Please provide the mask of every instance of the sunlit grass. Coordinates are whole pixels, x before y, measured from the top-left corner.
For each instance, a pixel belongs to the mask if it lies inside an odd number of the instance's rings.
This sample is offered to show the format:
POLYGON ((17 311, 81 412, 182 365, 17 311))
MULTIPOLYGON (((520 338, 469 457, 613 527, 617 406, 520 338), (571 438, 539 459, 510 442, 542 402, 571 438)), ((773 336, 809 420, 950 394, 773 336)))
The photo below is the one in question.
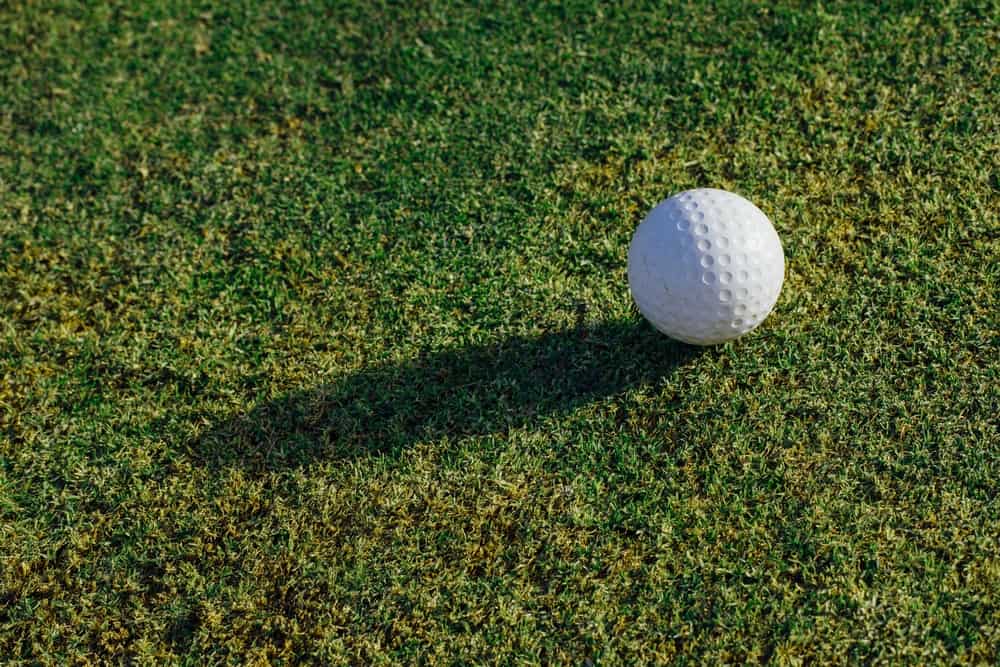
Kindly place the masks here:
POLYGON ((613 7, 594 2, 490 8, 449 4, 157 2, 139 3, 14 2, 0 7, 0 656, 33 665, 113 662, 387 664, 749 662, 996 662, 1000 643, 998 253, 999 9, 995 3, 683 3, 613 7), (744 340, 703 351, 671 342, 642 322, 627 293, 624 258, 632 230, 657 200, 696 185, 728 188, 750 198, 774 220, 787 254, 786 284, 773 316, 744 340))

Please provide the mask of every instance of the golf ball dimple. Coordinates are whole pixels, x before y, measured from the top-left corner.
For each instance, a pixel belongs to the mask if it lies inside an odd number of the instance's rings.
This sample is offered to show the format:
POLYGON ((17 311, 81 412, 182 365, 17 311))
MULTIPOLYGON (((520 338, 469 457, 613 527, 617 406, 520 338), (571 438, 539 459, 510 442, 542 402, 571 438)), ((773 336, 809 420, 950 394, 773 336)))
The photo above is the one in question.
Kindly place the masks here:
POLYGON ((629 248, 628 275, 631 293, 641 313, 656 329, 671 337, 691 344, 710 345, 734 339, 752 330, 766 318, 778 300, 784 277, 784 253, 776 231, 767 216, 748 200, 727 191, 706 188, 686 191, 663 201, 652 210, 637 228, 629 248))

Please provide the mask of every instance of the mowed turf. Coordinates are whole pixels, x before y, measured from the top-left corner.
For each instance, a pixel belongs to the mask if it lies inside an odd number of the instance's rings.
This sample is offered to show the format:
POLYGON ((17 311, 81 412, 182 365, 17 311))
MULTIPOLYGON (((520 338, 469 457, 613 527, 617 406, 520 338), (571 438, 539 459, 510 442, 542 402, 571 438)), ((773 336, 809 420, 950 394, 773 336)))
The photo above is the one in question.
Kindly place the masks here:
POLYGON ((799 663, 996 663, 1000 644, 1000 342, 997 293, 1000 274, 1000 5, 996 2, 660 3, 439 3, 172 1, 96 3, 21 0, 0 5, 0 654, 14 664, 162 663, 509 664, 799 663), (750 198, 774 220, 787 254, 786 282, 775 312, 757 331, 734 343, 701 350, 669 341, 641 320, 628 294, 624 263, 630 235, 647 210, 670 194, 696 186, 724 187, 750 198))

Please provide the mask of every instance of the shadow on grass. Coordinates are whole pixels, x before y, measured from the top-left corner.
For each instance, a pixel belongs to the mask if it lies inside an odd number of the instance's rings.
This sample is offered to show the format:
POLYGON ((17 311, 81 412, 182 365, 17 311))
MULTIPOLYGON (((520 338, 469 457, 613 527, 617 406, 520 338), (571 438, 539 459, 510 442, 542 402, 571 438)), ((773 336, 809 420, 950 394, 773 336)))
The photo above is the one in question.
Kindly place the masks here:
POLYGON ((592 400, 613 395, 644 383, 656 382, 700 353, 701 349, 674 342, 639 321, 617 321, 528 337, 515 337, 496 343, 427 353, 405 363, 381 365, 341 377, 310 390, 294 392, 211 427, 189 445, 189 454, 207 465, 265 471, 297 466, 319 459, 344 459, 376 454, 397 454, 415 441, 505 432, 548 414, 563 413, 592 400))

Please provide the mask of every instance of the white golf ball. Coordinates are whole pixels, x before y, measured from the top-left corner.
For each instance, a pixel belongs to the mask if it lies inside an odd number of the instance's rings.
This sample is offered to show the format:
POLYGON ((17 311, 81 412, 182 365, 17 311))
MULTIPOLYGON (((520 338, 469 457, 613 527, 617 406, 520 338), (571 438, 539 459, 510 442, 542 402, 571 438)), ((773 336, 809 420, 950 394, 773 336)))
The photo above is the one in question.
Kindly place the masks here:
POLYGON ((769 218, 750 201, 727 191, 706 188, 686 191, 664 200, 651 211, 638 227, 631 241, 628 257, 628 275, 631 294, 641 313, 656 329, 673 338, 696 345, 711 345, 734 339, 752 330, 766 318, 777 301, 784 279, 784 254, 780 240, 769 218))

